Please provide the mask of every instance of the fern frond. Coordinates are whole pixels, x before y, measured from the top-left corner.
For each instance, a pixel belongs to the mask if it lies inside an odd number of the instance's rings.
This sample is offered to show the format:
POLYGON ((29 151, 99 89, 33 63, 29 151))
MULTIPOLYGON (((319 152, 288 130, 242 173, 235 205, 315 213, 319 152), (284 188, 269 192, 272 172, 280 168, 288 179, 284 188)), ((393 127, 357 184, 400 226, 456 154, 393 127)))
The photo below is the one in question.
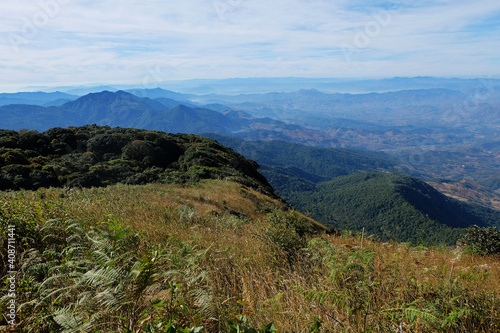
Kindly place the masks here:
POLYGON ((328 290, 324 290, 312 289, 306 290, 299 286, 294 286, 294 288, 308 300, 313 301, 321 305, 323 304, 330 299, 333 299, 338 297, 339 296, 339 292, 338 291, 334 289, 328 290))
POLYGON ((91 270, 82 275, 79 284, 85 285, 93 287, 106 286, 113 285, 119 283, 121 279, 125 274, 123 268, 116 268, 104 267, 96 270, 91 270))
POLYGON ((74 315, 73 308, 68 306, 54 311, 53 316, 54 321, 60 325, 64 328, 63 332, 79 332, 79 327, 82 323, 80 319, 74 315))
POLYGON ((411 322, 415 321, 416 318, 419 318, 430 324, 435 324, 440 323, 440 322, 439 318, 424 309, 420 309, 415 307, 408 307, 403 310, 403 312, 407 320, 411 322))

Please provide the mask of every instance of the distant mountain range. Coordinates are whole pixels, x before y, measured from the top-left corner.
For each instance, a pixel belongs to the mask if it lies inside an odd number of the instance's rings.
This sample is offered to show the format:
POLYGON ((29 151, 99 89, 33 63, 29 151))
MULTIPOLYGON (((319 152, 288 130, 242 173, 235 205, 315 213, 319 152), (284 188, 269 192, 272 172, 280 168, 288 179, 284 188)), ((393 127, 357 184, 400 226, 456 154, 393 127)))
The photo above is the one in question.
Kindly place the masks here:
MULTIPOLYGON (((197 134, 207 132, 211 132, 228 134, 232 133, 244 138, 257 137, 264 139, 269 138, 295 140, 301 142, 316 138, 334 144, 334 140, 304 127, 269 118, 255 118, 245 112, 232 110, 228 107, 221 105, 216 106, 221 112, 202 107, 197 107, 192 104, 173 100, 166 97, 159 97, 155 99, 140 97, 124 91, 113 92, 106 91, 98 93, 92 93, 58 106, 43 107, 36 105, 28 105, 16 104, 0 106, 3 127, 16 130, 25 129, 34 129, 42 131, 54 127, 82 126, 87 124, 91 124, 139 128, 177 133, 188 133, 197 134)), ((164 95, 173 96, 167 91, 164 95)))
MULTIPOLYGON (((396 79, 376 81, 401 88, 417 86, 421 89, 361 94, 327 93, 314 89, 300 89, 295 91, 225 95, 219 94, 200 95, 179 93, 162 89, 132 89, 125 91, 91 93, 81 97, 63 93, 33 93, 1 94, 0 104, 14 102, 19 103, 0 106, 1 127, 19 130, 24 128, 43 130, 57 126, 77 126, 92 124, 140 128, 170 132, 201 133, 217 133, 249 140, 280 140, 320 147, 339 147, 381 151, 391 154, 402 167, 401 171, 410 175, 427 178, 439 177, 457 180, 470 178, 493 190, 500 190, 500 85, 498 80, 439 80, 431 78, 396 79)), ((220 81, 220 84, 251 82, 281 82, 280 80, 248 81, 220 81)))
POLYGON ((0 93, 0 106, 12 104, 23 104, 43 106, 47 106, 60 105, 73 100, 79 98, 79 96, 60 92, 44 93, 46 92, 21 92, 17 93, 0 93))
MULTIPOLYGON (((247 78, 213 79, 169 80, 146 85, 142 89, 152 86, 170 90, 178 91, 188 94, 202 95, 215 93, 235 95, 240 94, 278 92, 291 92, 303 89, 315 89, 330 93, 360 93, 383 92, 406 90, 442 88, 456 90, 466 93, 486 87, 494 86, 500 87, 500 78, 475 78, 471 79, 455 78, 415 77, 398 77, 383 79, 328 78, 308 78, 288 77, 286 78, 247 78)), ((71 86, 57 87, 29 87, 29 90, 50 91, 57 90, 71 94, 80 95, 106 90, 113 91, 133 89, 137 89, 138 85, 113 85, 99 84, 75 87, 71 86)))

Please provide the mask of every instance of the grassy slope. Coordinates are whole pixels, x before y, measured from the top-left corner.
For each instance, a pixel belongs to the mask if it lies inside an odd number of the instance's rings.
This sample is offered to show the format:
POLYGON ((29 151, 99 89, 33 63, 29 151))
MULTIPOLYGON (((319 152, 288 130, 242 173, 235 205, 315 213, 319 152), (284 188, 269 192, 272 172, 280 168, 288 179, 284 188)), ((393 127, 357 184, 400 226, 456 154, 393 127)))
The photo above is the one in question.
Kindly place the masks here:
MULTIPOLYGON (((268 239, 270 227, 267 212, 273 208, 283 208, 282 203, 236 183, 210 180, 201 182, 197 185, 176 185, 116 186, 78 190, 42 189, 37 191, 1 192, 0 197, 2 224, 16 222, 19 226, 31 224, 35 241, 40 225, 50 218, 79 219, 90 225, 99 225, 106 221, 130 227, 143 236, 137 251, 139 257, 162 245, 171 246, 173 237, 189 245, 191 249, 206 251, 198 269, 202 269, 206 277, 200 284, 210 292, 211 315, 201 312, 199 303, 193 301, 187 292, 179 295, 191 309, 185 317, 185 326, 204 325, 204 332, 228 331, 227 320, 242 313, 248 316, 250 324, 258 328, 273 321, 280 332, 299 332, 309 329, 317 316, 322 317, 324 332, 361 332, 369 329, 379 332, 397 331, 403 329, 422 332, 437 331, 451 332, 498 331, 500 312, 500 266, 498 259, 471 255, 442 248, 413 248, 397 243, 382 243, 350 235, 337 236, 319 235, 308 239, 308 247, 292 260, 268 239)), ((18 303, 37 295, 27 284, 19 292, 18 303)), ((23 253, 22 243, 29 245, 28 239, 19 242, 18 251, 23 253)), ((169 269, 176 263, 167 263, 162 269, 169 269)), ((27 321, 28 313, 19 317, 27 321)), ((2 232, 2 252, 5 239, 2 232)))

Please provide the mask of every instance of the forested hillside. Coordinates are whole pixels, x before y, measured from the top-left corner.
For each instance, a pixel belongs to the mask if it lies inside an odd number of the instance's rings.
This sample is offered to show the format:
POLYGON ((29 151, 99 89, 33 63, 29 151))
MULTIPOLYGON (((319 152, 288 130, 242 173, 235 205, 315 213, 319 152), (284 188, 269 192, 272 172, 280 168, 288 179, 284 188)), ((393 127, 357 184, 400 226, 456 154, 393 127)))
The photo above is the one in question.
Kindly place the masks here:
POLYGON ((406 176, 387 173, 355 173, 324 182, 323 178, 365 168, 389 168, 391 164, 378 154, 332 150, 325 168, 318 162, 309 163, 311 174, 304 171, 308 159, 325 151, 299 148, 295 159, 285 144, 267 147, 280 165, 263 168, 289 171, 289 176, 304 181, 300 184, 280 187, 298 207, 310 210, 312 216, 335 218, 335 225, 346 229, 367 228, 364 235, 346 230, 339 233, 294 210, 279 198, 257 169, 258 164, 211 140, 195 135, 95 126, 54 128, 42 133, 34 131, 1 131, 1 185, 10 191, 0 191, 0 270, 4 283, 0 298, 0 312, 9 315, 0 318, 0 330, 16 329, 38 333, 53 332, 263 332, 389 332, 404 328, 409 331, 444 332, 498 331, 500 266, 494 257, 475 255, 471 250, 450 252, 446 247, 419 247, 393 242, 381 242, 369 234, 378 227, 389 238, 418 236, 424 242, 447 242, 457 235, 455 225, 462 227, 476 218, 475 212, 456 205, 422 182, 406 176), (434 221, 444 216, 451 227, 434 221), (291 158, 296 166, 286 166, 291 158))
MULTIPOLYGON (((312 147, 290 142, 276 140, 272 141, 248 141, 215 134, 205 134, 203 135, 214 139, 224 145, 232 148, 243 155, 256 161, 260 164, 270 167, 284 168, 288 168, 290 172, 297 172, 297 176, 313 177, 309 180, 321 181, 322 180, 326 181, 338 176, 363 171, 394 171, 397 163, 392 157, 384 153, 357 149, 329 148, 312 147), (304 176, 307 174, 311 176, 304 176)), ((266 177, 272 175, 267 172, 266 177)))
POLYGON ((392 172, 397 171, 397 163, 386 154, 368 151, 337 148, 325 148, 311 147, 280 141, 252 142, 211 134, 209 136, 245 155, 257 161, 261 166, 261 171, 279 195, 285 199, 294 207, 303 212, 309 212, 313 218, 326 225, 343 230, 348 229, 360 231, 364 228, 369 233, 383 240, 391 239, 415 243, 441 243, 454 244, 467 227, 474 224, 481 226, 500 226, 500 212, 472 203, 468 204, 445 196, 419 179, 392 172))
POLYGON ((414 244, 445 243, 454 245, 466 228, 472 225, 477 225, 482 227, 493 226, 500 227, 500 212, 478 205, 470 205, 444 195, 420 180, 400 174, 374 173, 356 173, 346 176, 338 177, 328 182, 319 183, 310 191, 290 192, 285 196, 294 207, 304 212, 309 211, 312 217, 325 224, 341 229, 360 230, 364 227, 367 234, 373 234, 383 240, 409 241, 414 244))
POLYGON ((117 183, 132 184, 161 183, 183 183, 208 178, 233 180, 274 196, 273 190, 264 177, 257 171, 258 164, 211 140, 194 135, 180 134, 169 134, 157 131, 149 131, 136 129, 112 128, 105 126, 88 125, 83 127, 53 128, 44 132, 0 130, 0 189, 31 189, 54 186, 79 187, 104 186, 117 183))

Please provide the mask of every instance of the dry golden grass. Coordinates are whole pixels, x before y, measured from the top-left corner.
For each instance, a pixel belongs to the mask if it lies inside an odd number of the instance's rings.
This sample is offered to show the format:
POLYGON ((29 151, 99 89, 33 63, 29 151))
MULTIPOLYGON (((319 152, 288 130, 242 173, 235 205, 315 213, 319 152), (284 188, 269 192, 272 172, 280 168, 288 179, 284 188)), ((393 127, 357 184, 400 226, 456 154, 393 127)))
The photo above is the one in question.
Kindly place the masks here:
POLYGON ((270 242, 266 234, 268 229, 267 214, 271 209, 283 209, 283 203, 235 183, 222 181, 203 181, 196 185, 177 185, 117 186, 79 190, 41 189, 35 192, 3 192, 0 197, 1 213, 41 222, 51 218, 80 219, 97 226, 100 222, 113 221, 142 234, 145 244, 161 243, 172 235, 181 241, 188 242, 198 249, 209 249, 202 265, 209 277, 207 288, 211 289, 214 314, 202 322, 208 332, 227 331, 227 320, 239 315, 246 315, 251 325, 259 328, 273 321, 280 332, 308 332, 317 318, 322 318, 322 332, 474 332, 500 332, 500 262, 498 258, 477 256, 446 248, 417 248, 397 243, 383 243, 358 236, 345 236, 317 235, 310 238, 308 247, 291 257, 270 242))

